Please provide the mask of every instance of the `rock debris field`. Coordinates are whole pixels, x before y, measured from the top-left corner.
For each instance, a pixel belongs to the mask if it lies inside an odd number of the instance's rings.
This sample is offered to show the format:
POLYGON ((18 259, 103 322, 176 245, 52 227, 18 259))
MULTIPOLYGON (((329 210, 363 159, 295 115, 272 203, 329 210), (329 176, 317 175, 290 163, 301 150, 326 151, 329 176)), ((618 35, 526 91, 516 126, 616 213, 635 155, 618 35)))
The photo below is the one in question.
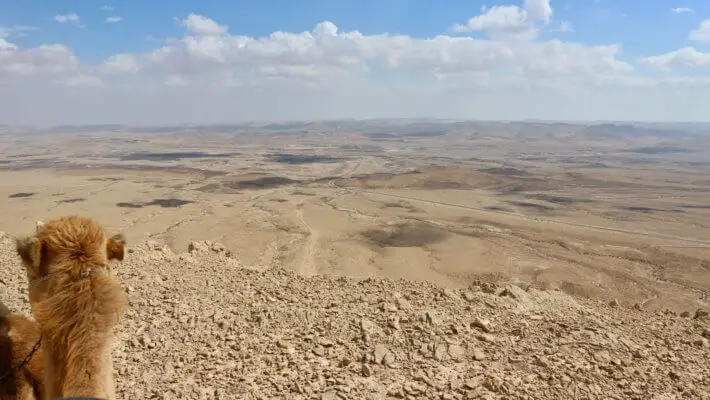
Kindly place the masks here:
MULTIPOLYGON (((194 242, 185 253, 177 254, 156 241, 131 247, 124 261, 113 267, 131 299, 129 308, 121 320, 113 355, 119 399, 327 399, 690 399, 710 398, 710 319, 703 308, 680 315, 592 302, 557 292, 476 282, 464 290, 443 289, 426 283, 371 278, 364 280, 325 276, 304 277, 283 269, 261 270, 242 266, 237 258, 218 243, 194 242)), ((0 237, 0 299, 15 311, 30 312, 24 275, 10 236, 0 237)))

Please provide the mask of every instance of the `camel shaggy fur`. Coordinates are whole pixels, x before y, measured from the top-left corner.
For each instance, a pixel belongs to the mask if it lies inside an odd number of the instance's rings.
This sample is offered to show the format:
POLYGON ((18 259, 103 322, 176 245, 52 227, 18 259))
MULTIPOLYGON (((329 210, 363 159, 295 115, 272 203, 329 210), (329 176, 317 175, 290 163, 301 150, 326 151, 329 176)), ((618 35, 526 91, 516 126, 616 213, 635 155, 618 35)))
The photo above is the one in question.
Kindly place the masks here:
POLYGON ((108 399, 115 398, 111 347, 114 337, 113 330, 127 304, 125 293, 109 267, 109 260, 123 260, 125 240, 122 235, 108 236, 101 225, 92 219, 84 216, 66 216, 38 224, 34 235, 16 239, 16 249, 24 265, 29 283, 29 299, 33 314, 40 328, 42 339, 42 357, 44 361, 44 383, 46 390, 44 398, 67 397, 90 397, 108 399))
POLYGON ((42 360, 39 324, 33 318, 17 313, 12 313, 4 304, 0 303, 0 400, 9 400, 13 399, 28 400, 43 398, 45 392, 43 382, 44 365, 42 360))

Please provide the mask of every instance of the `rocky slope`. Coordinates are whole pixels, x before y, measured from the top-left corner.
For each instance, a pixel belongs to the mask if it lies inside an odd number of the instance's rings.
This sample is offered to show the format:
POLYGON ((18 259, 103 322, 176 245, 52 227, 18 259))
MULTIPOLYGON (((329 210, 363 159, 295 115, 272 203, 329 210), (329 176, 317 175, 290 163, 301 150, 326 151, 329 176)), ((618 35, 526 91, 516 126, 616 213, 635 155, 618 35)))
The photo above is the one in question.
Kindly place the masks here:
MULTIPOLYGON (((649 399, 710 398, 710 320, 702 309, 683 316, 588 302, 554 291, 526 290, 516 286, 498 287, 479 281, 465 290, 443 290, 430 284, 378 279, 361 280, 326 276, 304 277, 282 269, 264 270, 243 267, 233 255, 217 244, 199 242, 180 255, 155 242, 132 247, 124 262, 114 267, 132 302, 122 321, 114 354, 120 398, 269 399, 500 399, 649 399)), ((26 297, 26 281, 9 238, 0 239, 0 299, 14 309, 30 313, 26 297)))

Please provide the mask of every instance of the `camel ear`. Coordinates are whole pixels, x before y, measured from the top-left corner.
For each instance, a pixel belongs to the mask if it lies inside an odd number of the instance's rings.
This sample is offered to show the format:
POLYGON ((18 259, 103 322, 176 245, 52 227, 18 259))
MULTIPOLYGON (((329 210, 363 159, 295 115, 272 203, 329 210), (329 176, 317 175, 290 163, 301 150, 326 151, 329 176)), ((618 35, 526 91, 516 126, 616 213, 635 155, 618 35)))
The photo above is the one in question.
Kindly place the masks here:
POLYGON ((107 242, 107 256, 109 260, 115 259, 119 261, 122 261, 124 257, 126 240, 124 234, 116 234, 109 238, 107 242))
POLYGON ((34 236, 28 236, 30 237, 18 238, 16 240, 16 251, 26 265, 35 269, 39 268, 41 261, 41 253, 42 248, 40 240, 34 236))
POLYGON ((44 222, 37 220, 36 223, 36 233, 40 233, 39 232, 44 225, 44 222))

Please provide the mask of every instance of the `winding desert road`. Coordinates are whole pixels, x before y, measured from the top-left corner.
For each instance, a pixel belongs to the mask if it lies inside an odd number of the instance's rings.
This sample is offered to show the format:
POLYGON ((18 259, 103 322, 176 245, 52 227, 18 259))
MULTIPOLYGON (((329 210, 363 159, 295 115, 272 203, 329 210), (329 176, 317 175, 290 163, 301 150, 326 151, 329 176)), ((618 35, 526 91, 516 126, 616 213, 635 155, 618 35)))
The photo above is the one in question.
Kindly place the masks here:
POLYGON ((317 271, 315 264, 315 260, 317 245, 319 238, 319 232, 307 223, 304 218, 303 203, 297 205, 296 214, 301 224, 308 230, 308 234, 301 258, 298 268, 298 272, 303 275, 308 276, 315 275, 317 271))

